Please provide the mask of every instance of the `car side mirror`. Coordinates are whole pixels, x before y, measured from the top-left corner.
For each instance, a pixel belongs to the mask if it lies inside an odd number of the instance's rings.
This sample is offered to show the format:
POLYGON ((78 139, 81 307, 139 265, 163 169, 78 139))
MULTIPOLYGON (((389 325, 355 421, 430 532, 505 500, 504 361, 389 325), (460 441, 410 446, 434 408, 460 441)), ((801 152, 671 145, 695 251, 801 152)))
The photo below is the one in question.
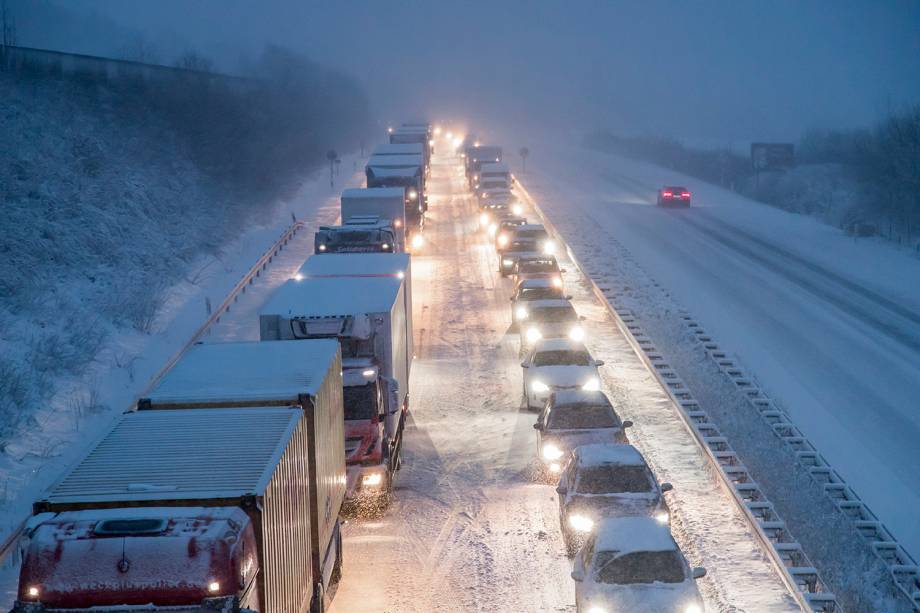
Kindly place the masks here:
POLYGON ((667 492, 673 490, 673 486, 670 482, 666 482, 661 484, 660 488, 662 492, 667 492))
POLYGON ((536 430, 542 430, 542 426, 540 422, 536 422, 533 424, 533 428, 536 430))
POLYGON ((605 365, 605 362, 602 360, 596 360, 595 362, 595 366, 600 367, 605 365))
POLYGON ((564 484, 560 483, 555 489, 556 493, 560 495, 566 495, 567 493, 567 488, 564 484))
POLYGON ((521 367, 527 369, 525 368, 529 368, 529 364, 528 366, 527 362, 521 362, 521 367))
POLYGON ((572 571, 570 576, 574 581, 579 582, 583 582, 584 580, 584 573, 580 570, 577 569, 572 571))
POLYGON ((692 575, 693 579, 699 579, 706 576, 707 572, 704 567, 694 567, 692 570, 692 575))
POLYGON ((627 420, 622 422, 622 428, 624 429, 628 428, 633 427, 634 423, 630 420, 627 420))

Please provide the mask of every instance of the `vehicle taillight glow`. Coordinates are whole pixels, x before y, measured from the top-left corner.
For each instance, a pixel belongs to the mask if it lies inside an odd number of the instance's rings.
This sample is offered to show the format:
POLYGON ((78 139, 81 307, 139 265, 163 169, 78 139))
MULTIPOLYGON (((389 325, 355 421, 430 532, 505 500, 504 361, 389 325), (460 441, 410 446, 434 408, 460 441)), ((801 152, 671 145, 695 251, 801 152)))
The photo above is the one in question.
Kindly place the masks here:
POLYGON ((671 198, 673 195, 674 194, 670 191, 666 191, 661 195, 666 198, 671 198))
POLYGON ((689 199, 690 197, 690 193, 688 192, 682 192, 681 194, 681 198, 684 199, 689 199))

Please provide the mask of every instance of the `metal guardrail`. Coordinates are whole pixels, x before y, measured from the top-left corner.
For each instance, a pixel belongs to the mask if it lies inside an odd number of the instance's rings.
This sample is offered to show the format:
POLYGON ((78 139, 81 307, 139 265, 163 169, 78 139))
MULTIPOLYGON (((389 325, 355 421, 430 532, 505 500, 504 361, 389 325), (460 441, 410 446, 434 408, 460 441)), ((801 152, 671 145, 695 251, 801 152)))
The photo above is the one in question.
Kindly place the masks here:
MULTIPOLYGON (((615 308, 608 294, 594 280, 591 273, 579 260, 569 246, 565 244, 568 257, 588 281, 596 297, 607 309, 636 354, 656 378, 677 408, 679 415, 713 466, 738 507, 748 522, 790 593, 804 611, 813 611, 817 613, 843 613, 842 609, 833 593, 829 592, 819 574, 760 488, 732 449, 728 440, 721 433, 692 395, 688 388, 656 349, 650 338, 643 332, 630 311, 615 308)), ((518 180, 517 189, 538 214, 547 228, 558 238, 561 234, 518 180)))
POLYGON ((915 560, 895 539, 877 517, 830 465, 817 449, 792 422, 790 418, 760 387, 713 339, 688 313, 682 313, 681 317, 685 324, 702 344, 707 354, 740 391, 749 403, 783 443, 793 451, 797 461, 823 490, 841 513, 852 520, 859 535, 868 542, 872 550, 887 567, 896 585, 910 601, 916 611, 920 611, 920 570, 915 560))
MULTIPOLYGON (((138 398, 147 394, 156 384, 181 358, 190 348, 200 340, 212 325, 219 322, 221 317, 231 310, 232 306, 246 290, 255 281, 295 235, 298 231, 307 225, 302 221, 294 221, 282 234, 262 255, 243 277, 234 286, 220 305, 211 314, 203 324, 197 328, 190 339, 177 351, 164 364, 149 380, 143 391, 133 400, 128 410, 134 409, 138 398)), ((28 517, 21 522, 0 541, 0 566, 6 567, 13 561, 18 562, 18 558, 12 554, 18 553, 17 545, 28 521, 28 517)))

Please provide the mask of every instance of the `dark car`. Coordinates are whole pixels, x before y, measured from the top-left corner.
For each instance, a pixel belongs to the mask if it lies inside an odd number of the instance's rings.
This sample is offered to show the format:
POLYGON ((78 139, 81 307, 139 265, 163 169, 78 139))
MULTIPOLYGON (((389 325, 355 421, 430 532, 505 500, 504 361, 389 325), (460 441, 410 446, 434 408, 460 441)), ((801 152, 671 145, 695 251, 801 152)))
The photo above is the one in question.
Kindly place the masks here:
POLYGON ((691 202, 691 193, 687 188, 679 186, 665 186, 658 191, 657 202, 658 206, 680 206, 689 207, 691 202))

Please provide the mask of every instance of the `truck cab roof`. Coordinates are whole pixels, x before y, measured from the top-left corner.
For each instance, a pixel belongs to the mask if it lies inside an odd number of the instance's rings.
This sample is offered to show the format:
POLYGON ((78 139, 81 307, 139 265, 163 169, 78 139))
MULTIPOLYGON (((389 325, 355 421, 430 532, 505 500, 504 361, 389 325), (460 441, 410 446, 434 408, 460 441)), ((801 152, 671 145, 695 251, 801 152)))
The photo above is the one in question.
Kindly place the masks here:
POLYGON ((371 187, 369 188, 350 188, 343 190, 341 198, 366 198, 370 199, 387 198, 396 198, 405 199, 405 187, 371 187))

